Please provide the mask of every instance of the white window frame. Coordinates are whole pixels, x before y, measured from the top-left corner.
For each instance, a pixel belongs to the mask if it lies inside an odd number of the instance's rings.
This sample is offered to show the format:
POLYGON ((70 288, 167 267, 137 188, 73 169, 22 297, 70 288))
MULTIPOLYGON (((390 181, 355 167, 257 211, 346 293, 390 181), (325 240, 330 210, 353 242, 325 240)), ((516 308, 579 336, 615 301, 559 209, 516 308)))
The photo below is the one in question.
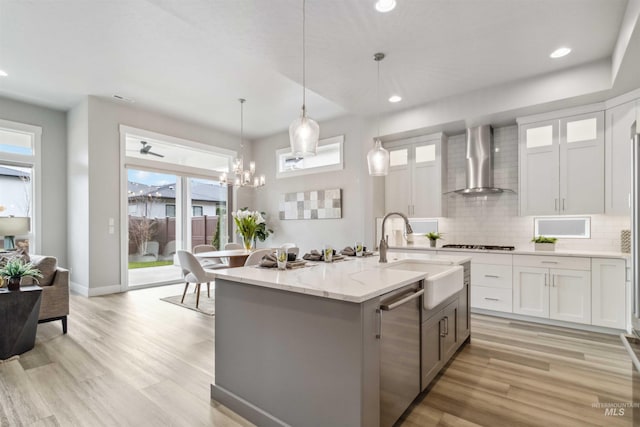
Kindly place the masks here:
MULTIPOLYGON (((128 207, 127 172, 129 168, 153 172, 175 174, 178 178, 176 184, 176 233, 180 232, 182 236, 182 241, 177 241, 177 249, 182 249, 183 243, 191 241, 191 235, 182 231, 190 229, 187 225, 192 216, 192 212, 186 208, 191 197, 189 185, 187 183, 187 178, 197 178, 218 180, 222 177, 222 172, 156 161, 152 159, 142 159, 134 157, 126 156, 126 142, 127 136, 133 136, 158 140, 189 147, 200 150, 213 152, 228 158, 228 171, 232 170, 233 161, 239 154, 235 151, 142 129, 120 124, 119 128, 121 153, 120 158, 120 185, 121 203, 128 207), (180 202, 180 209, 177 208, 180 202)), ((128 279, 128 226, 128 208, 120 209, 121 265, 121 291, 129 290, 128 279)), ((237 197, 237 190, 234 186, 231 200, 227 200, 229 215, 237 197)))
POLYGON ((534 237, 539 237, 539 221, 542 220, 564 221, 577 220, 585 220, 585 235, 560 235, 544 234, 545 237, 552 237, 566 239, 564 238, 587 239, 591 239, 591 217, 586 216, 572 217, 562 216, 564 217, 534 217, 534 237))
POLYGON ((42 189, 41 182, 41 147, 42 127, 0 119, 0 128, 9 131, 30 134, 33 139, 33 154, 29 155, 4 152, 0 151, 0 163, 12 166, 31 168, 32 172, 31 229, 29 236, 29 251, 32 253, 38 253, 42 249, 41 224, 42 189))
POLYGON ((340 170, 344 169, 344 135, 340 135, 319 140, 318 148, 334 144, 339 144, 339 162, 334 164, 295 170, 281 170, 281 166, 283 159, 292 154, 291 148, 278 149, 276 152, 276 178, 279 179, 326 172, 340 170))

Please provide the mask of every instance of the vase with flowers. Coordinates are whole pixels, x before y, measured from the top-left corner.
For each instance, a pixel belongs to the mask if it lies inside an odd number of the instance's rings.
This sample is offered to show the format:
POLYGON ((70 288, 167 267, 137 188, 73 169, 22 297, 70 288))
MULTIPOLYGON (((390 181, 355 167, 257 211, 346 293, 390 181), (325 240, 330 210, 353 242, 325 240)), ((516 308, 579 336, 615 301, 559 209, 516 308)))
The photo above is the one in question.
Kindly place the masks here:
POLYGON ((238 232, 242 236, 243 240, 244 248, 248 250, 252 250, 256 235, 256 234, 261 224, 266 223, 262 215, 259 211, 239 210, 232 213, 238 232))

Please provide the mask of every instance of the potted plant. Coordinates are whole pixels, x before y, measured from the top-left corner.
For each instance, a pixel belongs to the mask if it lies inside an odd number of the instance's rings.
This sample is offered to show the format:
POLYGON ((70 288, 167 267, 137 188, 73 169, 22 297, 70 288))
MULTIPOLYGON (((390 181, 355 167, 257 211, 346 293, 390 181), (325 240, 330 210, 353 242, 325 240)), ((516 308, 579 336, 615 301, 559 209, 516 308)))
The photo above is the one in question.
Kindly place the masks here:
POLYGON ((536 251, 555 251, 555 244, 558 238, 551 237, 539 236, 533 238, 531 242, 534 242, 536 251))
POLYGON ((35 268, 32 263, 26 263, 21 259, 15 258, 7 261, 7 262, 4 266, 0 268, 0 276, 7 281, 7 286, 10 291, 16 291, 20 290, 20 285, 22 277, 32 277, 35 279, 43 277, 39 269, 35 268))
POLYGON ((436 246, 436 242, 438 239, 442 239, 442 237, 443 233, 431 232, 424 235, 429 239, 430 243, 430 247, 435 248, 436 246))

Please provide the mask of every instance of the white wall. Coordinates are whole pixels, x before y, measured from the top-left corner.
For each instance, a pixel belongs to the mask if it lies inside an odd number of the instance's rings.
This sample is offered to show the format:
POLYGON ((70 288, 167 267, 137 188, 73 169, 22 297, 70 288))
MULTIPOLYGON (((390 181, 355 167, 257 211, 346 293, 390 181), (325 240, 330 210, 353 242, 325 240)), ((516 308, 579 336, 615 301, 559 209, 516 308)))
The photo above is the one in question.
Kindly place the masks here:
MULTIPOLYGON (((77 136, 70 139, 70 152, 73 146, 73 156, 77 156, 73 169, 68 173, 84 185, 78 184, 70 198, 70 206, 79 201, 78 209, 88 212, 86 227, 88 242, 84 253, 74 251, 71 260, 73 265, 78 266, 86 264, 89 273, 85 275, 75 275, 78 292, 87 295, 96 295, 118 291, 120 287, 121 242, 120 237, 120 210, 123 203, 120 194, 120 144, 119 125, 122 124, 176 137, 237 151, 240 142, 237 136, 227 134, 209 127, 138 108, 130 105, 113 102, 90 95, 86 100, 87 112, 85 116, 83 105, 75 108, 70 114, 73 119, 73 131, 77 136), (115 234, 108 234, 110 217, 115 220, 115 234), (87 151, 86 163, 83 170, 81 165, 87 151), (88 138, 84 140, 84 129, 86 125, 88 138), (89 202, 84 206, 85 198, 89 202)), ((83 214, 79 213, 78 224, 76 228, 80 231, 85 228, 83 214)), ((70 234, 69 241, 76 238, 70 234)))
POLYGON ((0 97, 0 118, 21 123, 42 127, 41 151, 42 167, 42 186, 41 191, 42 217, 40 234, 42 247, 36 250, 40 253, 55 256, 61 266, 67 266, 67 184, 66 171, 67 133, 66 116, 65 112, 34 105, 6 98, 0 97))
POLYGON ((363 119, 351 116, 320 123, 320 139, 344 134, 344 170, 285 178, 276 179, 276 150, 290 146, 288 133, 283 132, 267 138, 254 141, 252 145, 258 169, 266 175, 267 186, 254 190, 254 203, 250 208, 266 212, 268 216, 267 224, 275 233, 263 246, 276 246, 288 242, 294 242, 304 251, 321 248, 323 244, 330 244, 340 249, 347 245, 353 245, 354 241, 366 239, 367 235, 372 236, 372 226, 368 218, 372 216, 366 205, 371 193, 367 194, 372 179, 368 175, 365 156, 367 151, 372 145, 367 124, 363 119), (342 219, 294 220, 280 220, 278 216, 279 210, 278 201, 281 194, 308 190, 318 190, 336 188, 342 189, 342 219))

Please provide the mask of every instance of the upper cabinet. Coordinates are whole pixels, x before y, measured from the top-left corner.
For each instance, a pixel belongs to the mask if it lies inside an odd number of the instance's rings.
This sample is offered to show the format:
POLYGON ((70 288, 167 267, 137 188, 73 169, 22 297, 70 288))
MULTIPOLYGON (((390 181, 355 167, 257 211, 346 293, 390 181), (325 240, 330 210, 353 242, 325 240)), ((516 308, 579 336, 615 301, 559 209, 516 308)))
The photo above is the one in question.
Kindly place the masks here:
POLYGON ((447 136, 441 133, 416 137, 386 143, 385 148, 390 152, 390 165, 389 172, 385 179, 385 212, 400 212, 412 217, 439 217, 446 216, 446 205, 443 194, 446 186, 446 150, 447 136))
POLYGON ((522 215, 592 214, 603 213, 605 204, 604 189, 604 111, 595 111, 586 113, 537 121, 519 119, 520 169, 520 211, 522 215))
POLYGON ((637 101, 630 101, 606 110, 605 159, 605 213, 610 214, 628 215, 630 211, 631 179, 631 127, 636 118, 637 101))

